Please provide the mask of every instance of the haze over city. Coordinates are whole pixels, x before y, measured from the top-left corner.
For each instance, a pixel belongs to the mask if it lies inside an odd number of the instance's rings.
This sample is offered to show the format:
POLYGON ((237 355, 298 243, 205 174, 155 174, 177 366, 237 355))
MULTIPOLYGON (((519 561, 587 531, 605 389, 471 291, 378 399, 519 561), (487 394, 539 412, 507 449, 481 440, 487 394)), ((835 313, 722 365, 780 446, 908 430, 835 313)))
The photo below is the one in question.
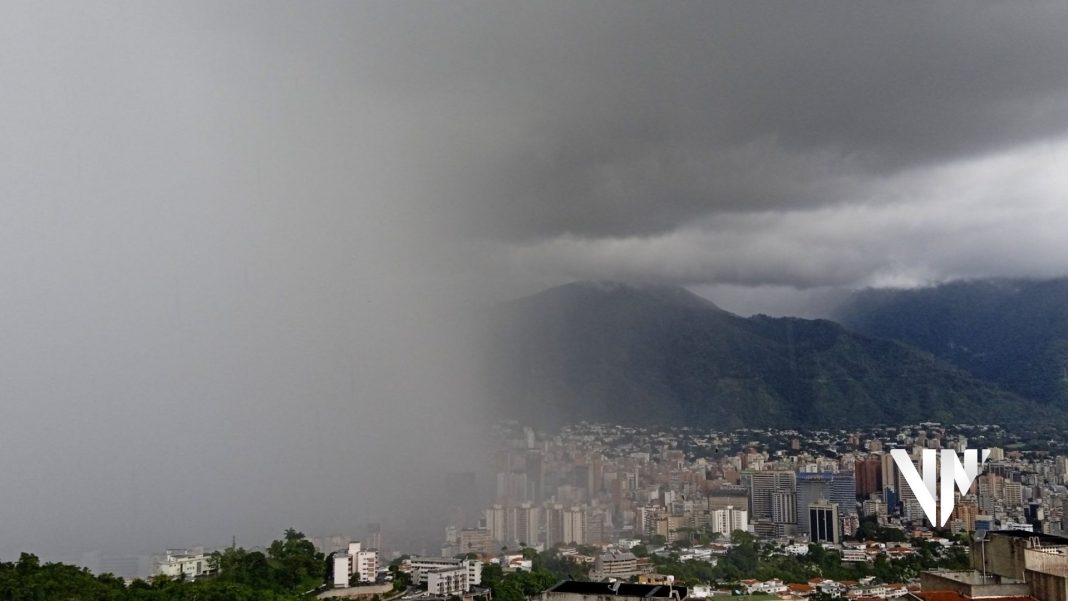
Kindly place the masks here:
POLYGON ((46 558, 75 559, 84 552, 147 553, 168 547, 267 543, 289 525, 318 534, 380 521, 412 540, 437 541, 436 521, 425 512, 444 473, 481 465, 495 397, 486 390, 480 320, 499 303, 575 280, 682 286, 739 315, 828 316, 851 291, 871 287, 913 287, 974 278, 1056 278, 1068 275, 1068 6, 1054 2, 966 4, 681 2, 400 2, 6 3, 0 14, 0 559, 30 550, 46 558))

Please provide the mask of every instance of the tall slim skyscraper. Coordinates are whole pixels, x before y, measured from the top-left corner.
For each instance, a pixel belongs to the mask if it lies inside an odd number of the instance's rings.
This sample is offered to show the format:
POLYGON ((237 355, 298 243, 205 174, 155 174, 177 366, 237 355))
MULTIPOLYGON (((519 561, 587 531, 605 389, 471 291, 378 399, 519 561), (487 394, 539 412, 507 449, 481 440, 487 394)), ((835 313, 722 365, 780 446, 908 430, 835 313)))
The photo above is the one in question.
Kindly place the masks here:
POLYGON ((797 524, 797 502, 796 493, 783 490, 772 492, 771 501, 771 522, 778 524, 797 524))

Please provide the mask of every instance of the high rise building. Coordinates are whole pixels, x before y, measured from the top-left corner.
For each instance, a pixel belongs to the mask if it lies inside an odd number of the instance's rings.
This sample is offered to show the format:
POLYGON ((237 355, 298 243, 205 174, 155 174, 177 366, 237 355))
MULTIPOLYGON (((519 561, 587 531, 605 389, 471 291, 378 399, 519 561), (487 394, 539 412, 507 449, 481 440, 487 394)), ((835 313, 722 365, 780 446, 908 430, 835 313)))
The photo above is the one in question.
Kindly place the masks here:
POLYGON ((863 498, 867 498, 874 493, 881 492, 883 484, 882 477, 882 461, 880 455, 871 455, 855 462, 856 486, 856 496, 863 498))
POLYGON ((732 507, 723 509, 712 511, 712 528, 714 532, 721 534, 724 538, 728 538, 730 534, 737 530, 747 530, 748 524, 748 520, 747 511, 743 509, 736 509, 732 507))
POLYGON ((495 504, 484 511, 484 519, 486 528, 489 532, 491 539, 498 542, 509 542, 507 523, 507 512, 504 506, 500 504, 495 504))
POLYGON ((585 524, 586 526, 585 512, 583 508, 578 506, 572 506, 562 511, 562 541, 566 544, 585 544, 587 543, 585 524))
POLYGON ((830 486, 831 495, 829 500, 837 504, 839 508, 839 515, 853 515, 858 513, 857 502, 855 472, 846 470, 841 472, 832 473, 832 480, 830 486))
POLYGON ((544 536, 543 541, 546 549, 552 548, 554 545, 565 543, 563 528, 563 505, 556 503, 544 503, 541 514, 544 523, 543 528, 544 536))
POLYGON ((529 502, 525 502, 516 507, 507 508, 508 519, 507 530, 507 542, 512 543, 518 542, 533 546, 539 542, 540 514, 540 508, 529 502))
POLYGON ((964 530, 969 531, 973 531, 976 529, 975 524, 979 509, 978 504, 974 499, 961 499, 956 502, 951 518, 960 520, 964 530))
POLYGON ((793 471, 779 470, 771 470, 767 471, 745 471, 742 475, 742 481, 749 493, 749 514, 754 519, 772 519, 772 494, 777 491, 794 493, 797 489, 797 476, 793 471))
POLYGON ((808 521, 810 525, 810 540, 817 542, 828 542, 836 544, 840 542, 840 531, 838 505, 825 499, 821 499, 808 505, 808 521))
POLYGON ((1024 506, 1023 488, 1021 484, 1017 482, 1013 482, 1005 481, 1003 491, 1003 496, 1006 506, 1016 508, 1024 506))
POLYGON ((771 522, 778 524, 797 524, 797 504, 796 493, 788 491, 775 491, 771 497, 771 522))

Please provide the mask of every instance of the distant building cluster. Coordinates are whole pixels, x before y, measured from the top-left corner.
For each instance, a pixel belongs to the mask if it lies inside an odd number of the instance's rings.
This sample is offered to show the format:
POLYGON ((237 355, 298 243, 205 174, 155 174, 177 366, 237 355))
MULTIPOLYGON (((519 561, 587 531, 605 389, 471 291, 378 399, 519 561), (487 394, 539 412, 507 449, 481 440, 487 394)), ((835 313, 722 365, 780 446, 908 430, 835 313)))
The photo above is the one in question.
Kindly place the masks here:
POLYGON ((681 428, 659 429, 597 424, 578 424, 549 435, 512 424, 498 428, 503 443, 495 458, 495 500, 483 508, 479 521, 454 522, 445 533, 444 554, 469 553, 492 554, 503 548, 525 546, 544 549, 559 545, 617 545, 625 539, 661 537, 665 543, 687 542, 706 535, 726 540, 738 529, 761 537, 836 544, 855 535, 864 519, 908 533, 929 530, 923 510, 888 451, 894 447, 909 450, 917 467, 923 449, 989 447, 991 456, 971 490, 958 498, 948 525, 954 532, 1007 529, 1062 533, 1064 508, 1067 501, 1068 457, 1007 452, 997 445, 1010 437, 998 426, 953 427, 926 423, 911 426, 876 428, 865 431, 798 431, 786 429, 745 429, 724 433, 681 428))
MULTIPOLYGON (((603 601, 611 597, 698 599, 725 594, 766 595, 795 601, 815 596, 861 600, 909 597, 910 601, 1029 600, 1068 601, 1068 538, 1063 538, 1068 491, 1068 457, 1050 452, 1017 450, 1024 445, 999 426, 949 426, 927 423, 856 431, 740 430, 722 433, 681 428, 659 429, 580 423, 550 435, 509 423, 496 428, 500 444, 493 457, 493 499, 480 499, 475 473, 449 474, 445 485, 452 504, 440 556, 411 555, 392 567, 410 575, 412 588, 401 599, 475 598, 488 594, 481 586, 483 565, 496 564, 505 573, 534 570, 530 550, 556 549, 559 557, 593 582, 566 580, 542 594, 543 601, 603 601), (853 582, 819 577, 806 582, 744 579, 729 590, 714 590, 706 583, 677 586, 672 575, 657 573, 655 558, 716 563, 750 537, 766 542, 766 553, 806 557, 816 545, 836 550, 843 563, 859 564, 918 557, 934 548, 966 554, 975 569, 955 572, 928 571, 906 583, 886 583, 867 577, 853 582), (919 471, 923 450, 989 448, 989 458, 968 491, 956 493, 946 532, 933 528, 889 451, 904 448, 919 471)), ((379 556, 380 530, 372 524, 363 543, 339 536, 311 539, 328 556, 332 577, 320 597, 369 596, 392 588, 379 556)), ((155 574, 191 579, 212 575, 214 566, 203 549, 170 550, 155 560, 155 574)))

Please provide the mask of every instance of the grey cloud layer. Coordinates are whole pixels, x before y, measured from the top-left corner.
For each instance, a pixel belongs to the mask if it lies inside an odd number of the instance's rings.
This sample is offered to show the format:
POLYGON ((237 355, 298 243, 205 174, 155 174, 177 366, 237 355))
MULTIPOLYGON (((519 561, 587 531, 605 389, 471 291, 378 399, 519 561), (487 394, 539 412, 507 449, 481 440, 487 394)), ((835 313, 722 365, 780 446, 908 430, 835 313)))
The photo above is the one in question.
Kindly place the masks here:
POLYGON ((1045 275, 1062 273, 1068 258, 1060 248, 1040 249, 1026 210, 1009 216, 1012 232, 987 227, 981 237, 967 224, 972 215, 993 215, 1025 189, 1028 204, 1045 203, 1045 223, 1068 225, 1059 185, 1037 191, 1026 183, 1057 165, 1025 162, 990 185, 1000 191, 978 199, 955 174, 992 156, 1031 157, 1037 144, 1061 145, 1068 130, 1068 8, 1058 3, 905 6, 891 3, 590 3, 564 5, 455 3, 412 10, 407 5, 361 6, 358 18, 327 23, 294 14, 301 29, 323 28, 314 43, 292 48, 305 62, 334 61, 375 101, 395 120, 383 133, 384 143, 398 142, 398 168, 419 184, 414 194, 452 238, 477 238, 508 249, 505 273, 526 272, 543 279, 616 277, 690 284, 730 282, 808 287, 933 280, 963 275, 1045 275), (983 249, 996 246, 1012 257, 980 262, 983 249), (969 197, 968 215, 951 212, 963 195, 969 197), (920 236, 908 222, 935 220, 920 236))
POLYGON ((828 286, 912 286, 953 278, 1000 276, 1058 277, 1068 272, 1068 259, 1062 233, 1068 217, 1064 194, 1068 184, 1063 165, 1068 164, 1068 144, 1061 142, 1014 149, 1006 153, 930 168, 911 170, 883 179, 872 178, 857 204, 841 203, 801 210, 720 213, 661 234, 591 238, 568 235, 513 247, 513 262, 541 272, 560 272, 575 278, 595 277, 674 283, 713 283, 752 286, 774 285, 801 288, 828 286))
POLYGON ((861 201, 868 180, 919 166, 981 155, 1035 140, 1062 136, 1068 123, 1068 43, 1062 33, 1068 17, 1062 6, 1034 5, 1028 11, 1006 6, 967 7, 944 4, 924 7, 865 4, 824 5, 823 11, 806 5, 705 3, 700 5, 664 3, 586 11, 584 15, 562 15, 538 44, 519 36, 517 57, 508 54, 483 82, 488 92, 503 90, 505 100, 537 94, 541 103, 517 102, 516 118, 532 122, 493 164, 488 186, 473 190, 503 236, 539 238, 564 234, 586 237, 640 235, 667 231, 710 213, 800 209, 861 201))

